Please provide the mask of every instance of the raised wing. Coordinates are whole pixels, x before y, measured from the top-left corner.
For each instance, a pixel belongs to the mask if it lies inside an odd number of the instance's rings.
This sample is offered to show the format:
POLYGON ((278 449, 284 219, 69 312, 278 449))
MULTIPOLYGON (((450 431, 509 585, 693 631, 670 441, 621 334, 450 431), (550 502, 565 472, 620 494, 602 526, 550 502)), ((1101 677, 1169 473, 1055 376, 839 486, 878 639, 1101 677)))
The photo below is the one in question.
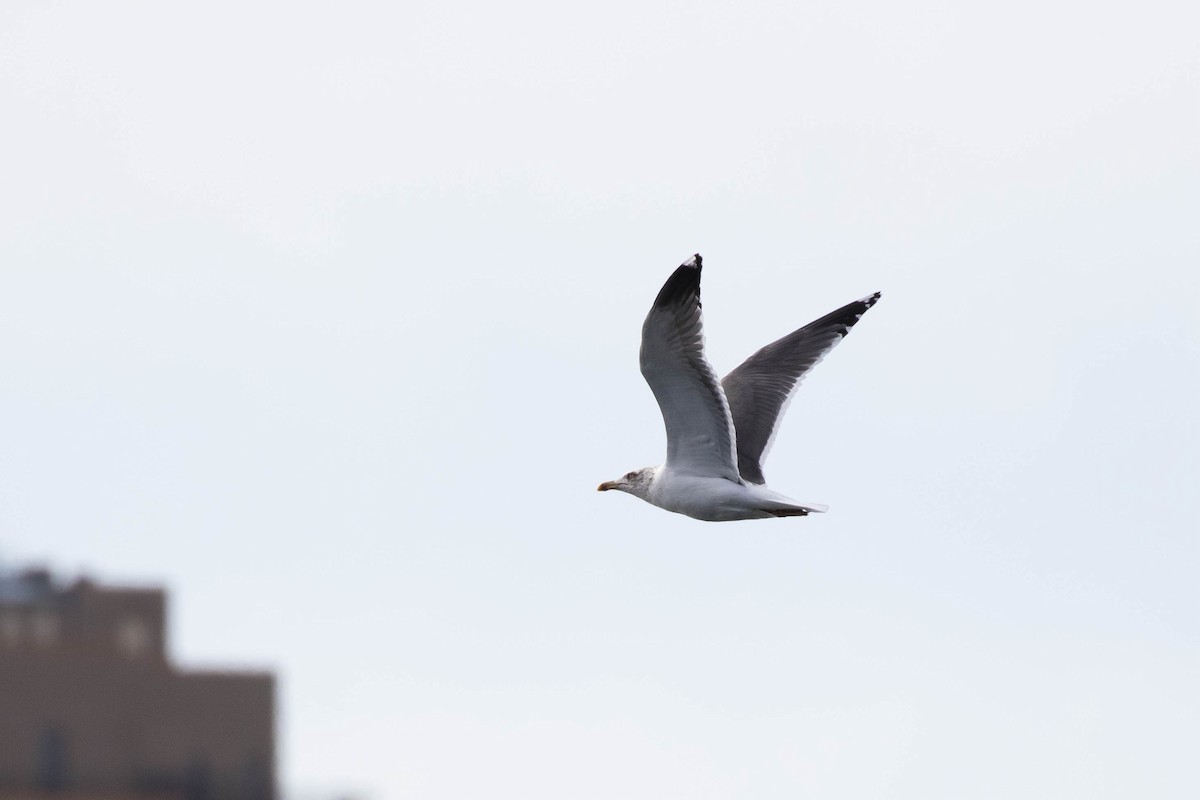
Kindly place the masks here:
POLYGON ((761 465, 770 449, 787 406, 803 378, 849 331, 861 317, 881 297, 879 292, 846 305, 759 350, 726 376, 722 382, 736 431, 737 460, 739 473, 745 481, 756 484, 765 484, 761 465))
POLYGON ((672 470, 688 475, 724 478, 739 483, 733 422, 724 392, 704 352, 700 294, 701 256, 697 256, 678 267, 662 287, 643 325, 640 359, 641 372, 655 395, 664 419, 667 437, 667 464, 672 470))

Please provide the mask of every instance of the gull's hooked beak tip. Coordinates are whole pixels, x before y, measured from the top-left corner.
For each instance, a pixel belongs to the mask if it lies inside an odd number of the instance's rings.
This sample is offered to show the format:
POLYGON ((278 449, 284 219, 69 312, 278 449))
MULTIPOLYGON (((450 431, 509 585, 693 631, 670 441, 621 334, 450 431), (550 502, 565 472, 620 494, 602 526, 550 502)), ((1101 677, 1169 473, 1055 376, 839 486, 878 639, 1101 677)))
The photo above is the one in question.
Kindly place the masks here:
POLYGON ((598 487, 597 491, 606 491, 614 488, 613 482, 602 482, 598 487))

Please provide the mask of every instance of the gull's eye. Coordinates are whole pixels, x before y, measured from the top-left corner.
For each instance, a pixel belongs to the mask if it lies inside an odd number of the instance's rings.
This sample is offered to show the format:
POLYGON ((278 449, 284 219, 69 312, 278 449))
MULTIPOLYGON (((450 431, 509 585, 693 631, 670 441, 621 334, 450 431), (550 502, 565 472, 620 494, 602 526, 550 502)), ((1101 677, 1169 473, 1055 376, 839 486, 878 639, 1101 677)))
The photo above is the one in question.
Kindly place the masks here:
POLYGON ((630 480, 631 480, 635 477, 637 473, 635 472, 631 472, 626 474, 625 479, 630 480))

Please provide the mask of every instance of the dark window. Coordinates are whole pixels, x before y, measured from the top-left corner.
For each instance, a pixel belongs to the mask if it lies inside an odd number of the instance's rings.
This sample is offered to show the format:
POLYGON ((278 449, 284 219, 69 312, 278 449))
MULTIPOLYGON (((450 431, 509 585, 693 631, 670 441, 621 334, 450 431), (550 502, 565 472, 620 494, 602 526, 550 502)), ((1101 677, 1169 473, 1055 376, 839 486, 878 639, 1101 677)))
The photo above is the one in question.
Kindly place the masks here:
POLYGON ((39 788, 51 792, 63 790, 68 786, 69 753, 65 735, 57 728, 52 727, 43 731, 39 745, 37 774, 39 788))
POLYGON ((184 778, 184 800, 211 800, 213 792, 212 769, 207 760, 201 757, 193 757, 187 767, 184 778))

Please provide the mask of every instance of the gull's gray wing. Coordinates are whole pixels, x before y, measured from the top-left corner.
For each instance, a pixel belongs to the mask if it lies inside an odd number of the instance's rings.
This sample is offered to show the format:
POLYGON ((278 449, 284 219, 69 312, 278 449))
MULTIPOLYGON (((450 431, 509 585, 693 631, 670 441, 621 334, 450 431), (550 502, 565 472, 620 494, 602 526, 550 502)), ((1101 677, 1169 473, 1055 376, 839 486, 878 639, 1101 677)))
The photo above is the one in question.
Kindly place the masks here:
POLYGON ((849 331, 867 310, 881 297, 879 292, 846 305, 759 350, 726 376, 722 382, 736 430, 736 442, 739 473, 745 481, 756 484, 765 484, 761 465, 769 451, 787 406, 803 378, 849 331))
POLYGON ((675 270, 662 287, 643 325, 640 358, 641 371, 655 396, 663 416, 667 435, 667 456, 665 464, 675 471, 688 475, 724 478, 739 483, 733 421, 725 394, 704 352, 700 296, 701 258, 698 254, 675 270))

